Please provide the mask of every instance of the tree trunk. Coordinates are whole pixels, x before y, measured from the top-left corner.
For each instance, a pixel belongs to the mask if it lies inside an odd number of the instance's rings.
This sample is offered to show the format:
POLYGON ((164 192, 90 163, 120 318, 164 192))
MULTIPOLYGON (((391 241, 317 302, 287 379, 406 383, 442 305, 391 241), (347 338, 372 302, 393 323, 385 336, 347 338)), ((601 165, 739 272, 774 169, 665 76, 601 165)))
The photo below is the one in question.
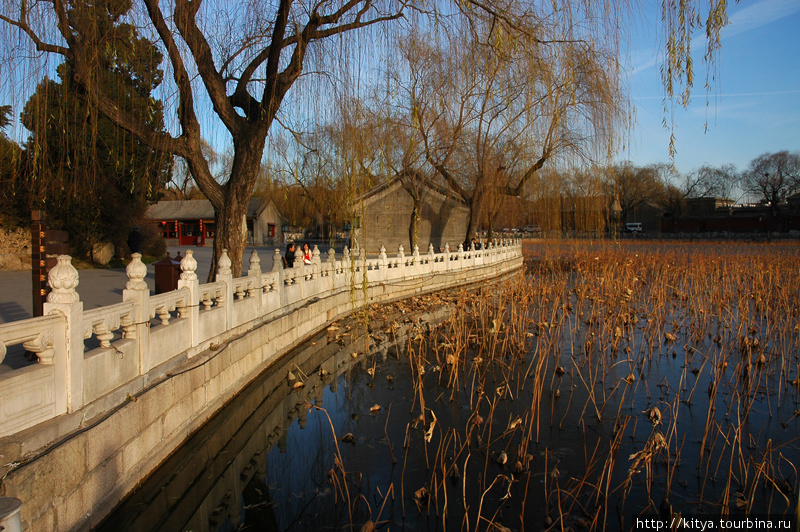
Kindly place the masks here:
POLYGON ((469 202, 470 213, 467 230, 467 233, 464 241, 469 241, 473 237, 477 237, 478 230, 480 227, 480 223, 483 212, 484 198, 482 193, 477 189, 469 202))
POLYGON ((413 203, 410 220, 409 229, 409 237, 410 247, 409 252, 413 252, 414 247, 418 245, 418 226, 420 207, 420 200, 417 198, 413 198, 413 203))
POLYGON ((227 254, 231 261, 233 277, 241 276, 243 259, 246 243, 243 227, 243 223, 246 213, 247 203, 237 202, 232 202, 233 204, 222 210, 215 210, 216 233, 214 243, 214 252, 207 282, 213 282, 216 277, 218 261, 223 249, 227 250, 227 254))
POLYGON ((244 141, 234 141, 234 157, 229 180, 223 187, 223 194, 217 197, 207 194, 215 210, 216 231, 212 261, 207 282, 213 282, 216 276, 218 262, 224 248, 227 252, 234 277, 239 277, 242 271, 243 259, 246 246, 246 232, 243 228, 248 205, 252 196, 262 157, 268 126, 259 131, 242 136, 244 141))

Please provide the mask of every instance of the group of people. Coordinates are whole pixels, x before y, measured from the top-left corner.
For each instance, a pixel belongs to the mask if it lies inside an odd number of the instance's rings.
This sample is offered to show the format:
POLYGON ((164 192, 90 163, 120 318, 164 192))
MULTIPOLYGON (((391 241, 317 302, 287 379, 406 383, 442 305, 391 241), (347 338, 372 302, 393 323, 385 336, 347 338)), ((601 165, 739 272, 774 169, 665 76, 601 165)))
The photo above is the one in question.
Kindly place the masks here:
POLYGON ((475 250, 479 250, 483 248, 483 243, 479 240, 474 237, 470 237, 470 238, 464 241, 463 247, 464 251, 469 251, 473 246, 475 250))
MULTIPOLYGON (((294 264, 297 253, 295 242, 289 242, 283 259, 284 268, 292 268, 294 264)), ((483 248, 483 243, 474 237, 472 237, 464 242, 463 247, 464 251, 474 248, 475 250, 479 250, 483 248)), ((307 243, 303 243, 302 258, 304 264, 311 264, 312 253, 307 243)))
MULTIPOLYGON (((287 245, 287 249, 283 259, 284 264, 284 268, 292 268, 294 264, 297 254, 295 242, 289 242, 287 245)), ((302 259, 304 264, 311 264, 312 253, 307 243, 304 243, 302 251, 302 259)))

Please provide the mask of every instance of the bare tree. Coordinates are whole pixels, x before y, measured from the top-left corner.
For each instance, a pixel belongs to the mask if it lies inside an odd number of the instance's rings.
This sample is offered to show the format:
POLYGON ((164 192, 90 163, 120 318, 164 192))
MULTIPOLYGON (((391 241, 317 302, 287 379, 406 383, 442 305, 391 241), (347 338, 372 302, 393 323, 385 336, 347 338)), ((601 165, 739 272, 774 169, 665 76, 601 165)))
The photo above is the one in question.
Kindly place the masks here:
POLYGON ((742 174, 742 185, 745 191, 768 204, 773 215, 779 215, 778 206, 785 201, 787 197, 800 190, 800 153, 785 151, 786 150, 773 153, 765 153, 752 160, 748 168, 742 174))
POLYGON ((691 173, 687 177, 682 191, 685 197, 690 198, 730 198, 734 190, 738 183, 739 177, 735 165, 731 164, 727 164, 717 167, 706 165, 691 173))

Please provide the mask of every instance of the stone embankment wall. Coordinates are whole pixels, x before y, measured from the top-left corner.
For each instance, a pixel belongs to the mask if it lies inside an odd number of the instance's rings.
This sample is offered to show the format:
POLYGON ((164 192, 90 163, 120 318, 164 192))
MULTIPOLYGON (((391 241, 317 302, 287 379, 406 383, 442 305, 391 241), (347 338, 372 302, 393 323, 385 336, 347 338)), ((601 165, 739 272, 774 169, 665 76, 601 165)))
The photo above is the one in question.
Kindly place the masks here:
POLYGON ((30 230, 19 228, 8 231, 0 226, 0 271, 18 271, 29 270, 31 267, 31 237, 30 230))
POLYGON ((0 325, 0 359, 9 348, 20 347, 38 355, 39 363, 0 374, 0 452, 3 456, 1 495, 21 498, 24 531, 86 530, 97 524, 113 507, 222 406, 284 354, 322 328, 361 307, 488 280, 522 268, 521 243, 505 241, 484 250, 418 254, 405 255, 402 248, 391 258, 383 251, 377 260, 350 256, 346 249, 340 261, 331 252, 324 262, 315 248, 312 264, 295 263, 294 268, 283 270, 278 255, 273 272, 261 273, 259 256, 252 254, 248 276, 233 278, 227 256, 221 256, 217 281, 200 285, 190 249, 181 264, 182 272, 178 290, 151 296, 144 280, 146 269, 136 253, 127 270, 129 279, 120 304, 84 311, 77 295, 78 274, 67 256, 59 256, 59 263, 48 275, 52 289, 42 317, 0 325))

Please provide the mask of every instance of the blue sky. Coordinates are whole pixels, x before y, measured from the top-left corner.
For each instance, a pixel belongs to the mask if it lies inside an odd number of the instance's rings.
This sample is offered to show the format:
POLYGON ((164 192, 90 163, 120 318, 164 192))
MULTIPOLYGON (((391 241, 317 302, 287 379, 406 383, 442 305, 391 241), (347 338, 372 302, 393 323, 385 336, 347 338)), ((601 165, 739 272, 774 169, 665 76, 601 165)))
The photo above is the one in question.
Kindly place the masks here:
MULTIPOLYGON (((729 8, 729 25, 723 29, 716 84, 707 94, 704 85, 707 72, 701 62, 705 44, 701 34, 694 44, 696 76, 691 104, 687 109, 678 108, 672 117, 675 124, 676 144, 675 165, 680 172, 687 173, 705 164, 717 166, 733 162, 739 170, 745 169, 754 158, 763 153, 783 150, 800 151, 800 0, 763 0, 754 2, 730 3, 729 8)), ((669 161, 669 132, 661 125, 664 118, 658 42, 661 22, 657 11, 646 20, 641 31, 631 41, 630 95, 636 110, 636 122, 630 133, 630 143, 618 158, 643 165, 669 161)))

